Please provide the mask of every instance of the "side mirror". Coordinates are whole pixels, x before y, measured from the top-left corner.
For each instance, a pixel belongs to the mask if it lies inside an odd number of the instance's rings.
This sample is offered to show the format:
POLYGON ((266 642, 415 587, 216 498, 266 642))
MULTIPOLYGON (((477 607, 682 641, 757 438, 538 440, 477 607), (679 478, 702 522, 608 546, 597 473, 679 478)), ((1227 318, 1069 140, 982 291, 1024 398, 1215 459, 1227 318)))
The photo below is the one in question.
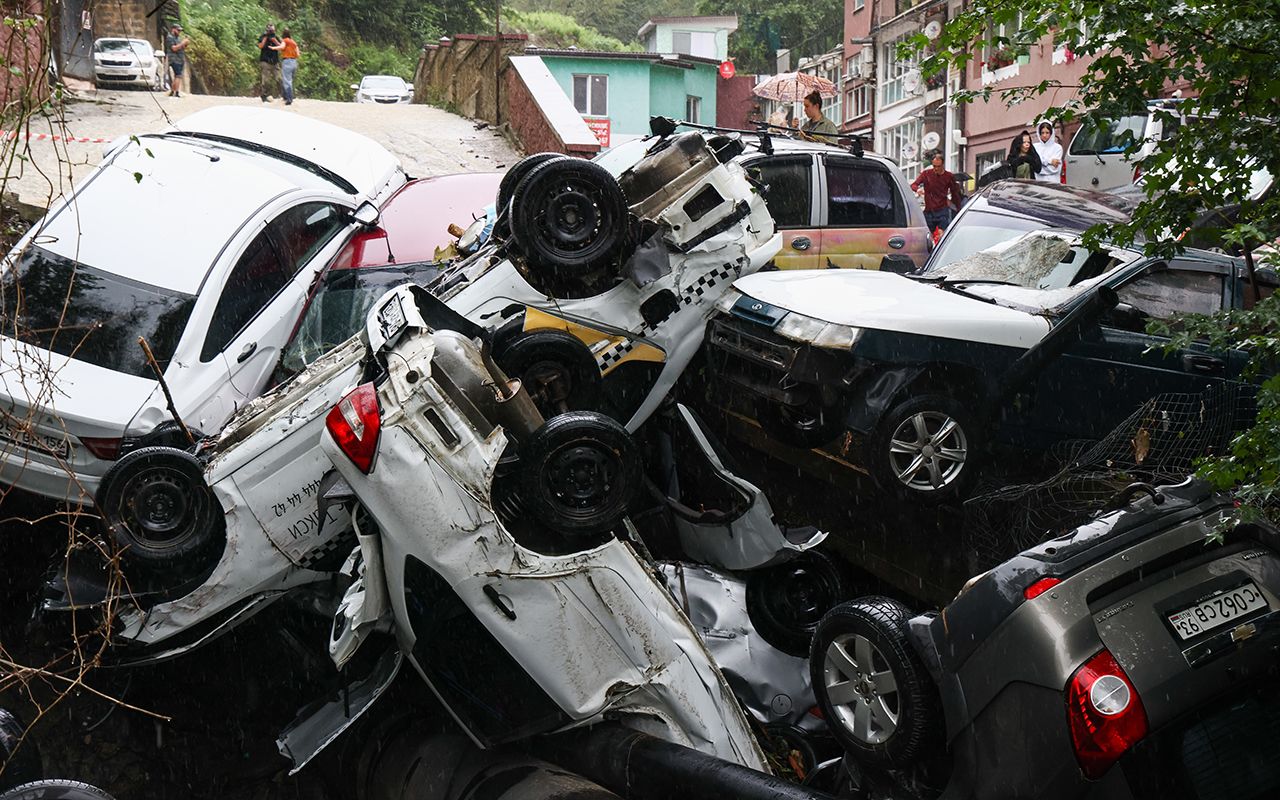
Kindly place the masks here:
POLYGON ((405 89, 406 92, 411 93, 415 90, 412 84, 406 84, 405 89))
POLYGON ((356 208, 352 214, 354 220, 365 227, 373 227, 378 223, 380 216, 378 209, 369 201, 364 201, 356 208))
POLYGON ((1101 322, 1105 325, 1127 331, 1138 333, 1146 332, 1146 327, 1149 316, 1146 312, 1130 304, 1121 302, 1116 305, 1102 316, 1101 322))
POLYGON ((359 90, 359 87, 360 88, 358 84, 351 84, 350 87, 353 90, 359 90))
POLYGON ((158 49, 153 52, 153 57, 157 59, 162 59, 165 55, 164 51, 158 49))

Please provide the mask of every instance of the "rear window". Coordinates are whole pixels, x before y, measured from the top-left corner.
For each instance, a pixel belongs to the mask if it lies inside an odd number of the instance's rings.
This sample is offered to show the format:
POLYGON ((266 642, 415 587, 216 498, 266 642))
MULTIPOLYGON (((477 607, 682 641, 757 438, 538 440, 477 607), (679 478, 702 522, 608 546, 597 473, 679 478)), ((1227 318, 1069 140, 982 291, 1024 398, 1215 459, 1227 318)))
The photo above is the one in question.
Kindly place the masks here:
POLYGON ((1148 116, 1143 114, 1099 120, 1086 120, 1071 142, 1070 151, 1073 155, 1090 155, 1114 153, 1121 153, 1131 142, 1143 139, 1148 116))
POLYGON ((892 179, 887 171, 843 160, 827 159, 825 164, 828 198, 828 210, 827 225, 831 227, 900 227, 905 225, 905 215, 892 179))
POLYGON ((140 336, 146 339, 162 370, 170 361, 194 305, 195 297, 106 273, 30 244, 15 264, 0 277, 0 309, 5 335, 28 344, 118 372, 146 378, 156 377, 137 341, 140 336))

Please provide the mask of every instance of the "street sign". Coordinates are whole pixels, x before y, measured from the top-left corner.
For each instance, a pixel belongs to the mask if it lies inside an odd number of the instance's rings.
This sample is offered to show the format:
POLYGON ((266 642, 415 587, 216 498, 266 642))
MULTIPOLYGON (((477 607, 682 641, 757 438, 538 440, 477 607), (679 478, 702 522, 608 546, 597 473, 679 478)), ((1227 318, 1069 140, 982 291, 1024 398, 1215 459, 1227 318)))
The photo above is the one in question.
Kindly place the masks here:
POLYGON ((727 80, 733 78, 737 72, 732 61, 725 60, 719 66, 719 73, 722 78, 727 80))
POLYGON ((606 148, 610 147, 611 130, 609 118, 583 118, 587 126, 597 138, 602 148, 606 148))

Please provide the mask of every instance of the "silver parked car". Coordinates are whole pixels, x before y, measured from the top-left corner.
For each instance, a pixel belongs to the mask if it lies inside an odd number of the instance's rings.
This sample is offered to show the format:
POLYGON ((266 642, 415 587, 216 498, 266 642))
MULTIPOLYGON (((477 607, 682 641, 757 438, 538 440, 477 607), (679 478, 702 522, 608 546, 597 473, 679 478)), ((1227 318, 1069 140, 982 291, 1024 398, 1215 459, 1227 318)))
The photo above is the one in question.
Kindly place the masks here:
POLYGON ((164 88, 167 69, 163 51, 154 48, 152 44, 142 39, 114 38, 99 38, 93 43, 93 56, 95 85, 99 88, 106 86, 134 86, 158 90, 164 88))
POLYGON ((359 103, 406 104, 412 102, 413 94, 413 86, 397 76, 377 75, 364 76, 359 84, 352 84, 351 89, 355 91, 354 102, 359 103))

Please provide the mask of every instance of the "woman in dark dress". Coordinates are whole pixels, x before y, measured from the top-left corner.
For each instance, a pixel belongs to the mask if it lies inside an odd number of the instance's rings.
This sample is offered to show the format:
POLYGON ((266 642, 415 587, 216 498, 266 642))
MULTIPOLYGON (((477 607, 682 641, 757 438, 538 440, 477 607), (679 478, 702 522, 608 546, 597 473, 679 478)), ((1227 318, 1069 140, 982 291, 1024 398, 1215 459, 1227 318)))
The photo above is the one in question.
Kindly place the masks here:
POLYGON ((1010 146, 1009 155, 1006 162, 1013 171, 1013 177, 1023 179, 1033 179, 1040 170, 1042 165, 1039 155, 1034 148, 1031 134, 1027 131, 1023 131, 1019 136, 1015 137, 1010 146))

